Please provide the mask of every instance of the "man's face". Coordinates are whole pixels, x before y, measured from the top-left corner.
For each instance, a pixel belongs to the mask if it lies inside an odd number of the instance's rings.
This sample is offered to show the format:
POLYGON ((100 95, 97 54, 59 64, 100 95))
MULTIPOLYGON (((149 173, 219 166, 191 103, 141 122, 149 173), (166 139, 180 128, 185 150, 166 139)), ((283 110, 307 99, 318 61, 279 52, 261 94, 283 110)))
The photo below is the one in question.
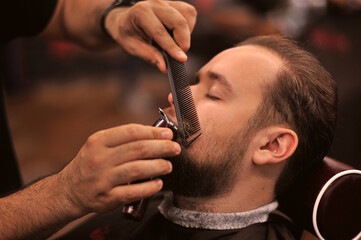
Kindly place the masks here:
MULTIPOLYGON (((202 131, 202 136, 188 147, 183 149, 181 155, 172 161, 174 168, 173 173, 165 178, 165 187, 181 195, 198 197, 205 196, 211 196, 223 193, 231 189, 236 182, 242 177, 242 172, 247 171, 252 155, 252 149, 248 146, 253 136, 248 136, 248 122, 255 113, 262 102, 262 86, 273 80, 281 63, 277 57, 263 48, 249 45, 240 47, 232 48, 222 52, 216 56, 199 71, 197 83, 191 87, 202 131)), ((169 98, 172 108, 164 111, 176 122, 171 94, 169 98)))

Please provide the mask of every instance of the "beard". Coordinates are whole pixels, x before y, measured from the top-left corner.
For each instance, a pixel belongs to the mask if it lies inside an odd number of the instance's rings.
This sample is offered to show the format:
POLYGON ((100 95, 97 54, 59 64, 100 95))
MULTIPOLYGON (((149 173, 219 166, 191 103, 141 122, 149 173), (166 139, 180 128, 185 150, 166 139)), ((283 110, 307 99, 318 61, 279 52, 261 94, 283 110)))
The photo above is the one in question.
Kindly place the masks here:
POLYGON ((248 142, 244 134, 237 133, 227 139, 222 138, 215 136, 210 132, 203 131, 203 135, 199 138, 205 138, 205 135, 212 136, 211 140, 207 139, 200 139, 187 148, 183 147, 181 154, 172 158, 167 158, 173 163, 173 171, 168 175, 162 177, 164 184, 163 189, 172 191, 175 196, 196 197, 214 197, 229 192, 236 182, 237 175, 238 175, 242 166, 242 161, 248 142))

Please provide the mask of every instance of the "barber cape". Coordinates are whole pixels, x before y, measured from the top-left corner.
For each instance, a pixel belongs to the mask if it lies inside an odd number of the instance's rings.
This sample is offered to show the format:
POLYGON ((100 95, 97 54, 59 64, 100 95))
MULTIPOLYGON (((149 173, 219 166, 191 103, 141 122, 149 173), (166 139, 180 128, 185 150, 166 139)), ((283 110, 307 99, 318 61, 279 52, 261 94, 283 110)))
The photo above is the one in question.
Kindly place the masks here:
POLYGON ((156 195, 151 198, 143 220, 136 221, 125 218, 122 213, 122 207, 112 212, 96 216, 60 239, 81 239, 104 240, 112 239, 123 240, 209 240, 219 239, 236 240, 236 239, 253 240, 263 239, 267 240, 296 239, 293 235, 291 225, 285 218, 273 213, 279 203, 274 202, 251 211, 235 213, 204 213, 178 209, 173 204, 171 193, 162 193, 156 195))

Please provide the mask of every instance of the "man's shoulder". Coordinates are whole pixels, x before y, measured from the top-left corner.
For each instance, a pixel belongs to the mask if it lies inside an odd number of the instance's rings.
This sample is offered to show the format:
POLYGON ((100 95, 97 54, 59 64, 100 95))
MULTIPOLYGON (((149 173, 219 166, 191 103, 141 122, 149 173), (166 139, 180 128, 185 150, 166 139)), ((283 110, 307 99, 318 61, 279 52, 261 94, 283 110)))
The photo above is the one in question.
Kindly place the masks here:
POLYGON ((293 240, 297 239, 296 235, 297 232, 293 224, 287 219, 281 215, 275 214, 276 213, 271 213, 268 220, 266 222, 257 224, 250 225, 249 227, 243 229, 234 236, 236 237, 231 239, 233 240, 240 239, 245 240, 249 239, 255 240, 259 239, 272 240, 293 240))
POLYGON ((99 215, 79 228, 63 238, 64 239, 129 239, 135 240, 158 239, 185 240, 183 239, 202 240, 212 239, 229 240, 255 240, 259 239, 272 240, 291 240, 295 239, 291 223, 286 219, 279 215, 271 214, 266 222, 254 224, 244 228, 228 230, 212 230, 191 228, 183 227, 165 219, 159 212, 157 207, 163 199, 163 194, 157 194, 150 199, 148 208, 142 221, 135 221, 125 218, 121 208, 108 214, 99 215))

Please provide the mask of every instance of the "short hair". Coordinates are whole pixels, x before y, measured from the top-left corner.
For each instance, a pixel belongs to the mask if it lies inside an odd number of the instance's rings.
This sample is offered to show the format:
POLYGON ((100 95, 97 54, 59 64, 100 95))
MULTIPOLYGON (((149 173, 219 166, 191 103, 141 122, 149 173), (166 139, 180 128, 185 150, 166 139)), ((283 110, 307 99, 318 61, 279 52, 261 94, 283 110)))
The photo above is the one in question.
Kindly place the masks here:
POLYGON ((336 84, 328 72, 323 68, 315 57, 308 52, 302 49, 293 41, 281 36, 261 36, 248 39, 240 43, 238 46, 251 45, 264 48, 279 57, 283 63, 276 76, 276 80, 269 84, 266 83, 263 87, 263 102, 258 109, 256 114, 252 119, 250 128, 259 129, 275 124, 285 123, 289 125, 291 129, 295 131, 299 139, 298 145, 293 155, 288 160, 275 185, 275 193, 276 197, 286 193, 289 187, 304 176, 320 163, 329 150, 333 139, 334 132, 337 116, 337 91, 336 84))

